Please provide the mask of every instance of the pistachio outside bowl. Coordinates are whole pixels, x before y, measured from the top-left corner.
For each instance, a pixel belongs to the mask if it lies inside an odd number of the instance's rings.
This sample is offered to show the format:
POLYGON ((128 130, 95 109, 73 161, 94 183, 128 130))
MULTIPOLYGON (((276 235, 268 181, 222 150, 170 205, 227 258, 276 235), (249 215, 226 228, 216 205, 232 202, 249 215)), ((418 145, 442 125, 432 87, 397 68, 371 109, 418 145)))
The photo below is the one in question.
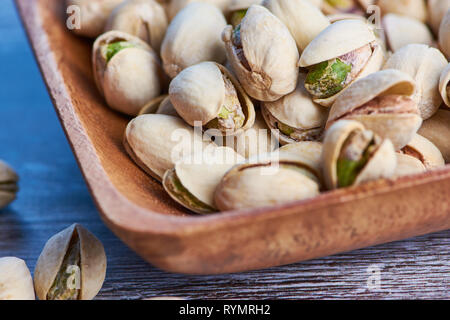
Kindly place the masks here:
POLYGON ((91 44, 88 40, 74 36, 66 28, 64 3, 59 0, 15 0, 59 117, 102 218, 118 237, 150 263, 167 271, 192 274, 216 274, 258 269, 292 263, 447 229, 450 229, 450 167, 394 181, 384 180, 352 188, 329 192, 312 199, 274 207, 248 211, 237 211, 200 217, 189 214, 166 195, 162 186, 139 169, 127 155, 122 145, 123 133, 129 119, 107 108, 95 86, 90 63, 91 44))

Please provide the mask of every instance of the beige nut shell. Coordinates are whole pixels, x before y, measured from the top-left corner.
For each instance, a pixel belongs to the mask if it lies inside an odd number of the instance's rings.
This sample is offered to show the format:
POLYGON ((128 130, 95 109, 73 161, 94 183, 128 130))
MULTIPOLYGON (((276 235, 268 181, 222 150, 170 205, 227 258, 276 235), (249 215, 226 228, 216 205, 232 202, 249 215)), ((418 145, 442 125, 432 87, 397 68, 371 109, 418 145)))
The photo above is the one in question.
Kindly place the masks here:
MULTIPOLYGON (((174 19, 177 14, 184 8, 193 2, 199 1, 199 0, 170 0, 167 11, 168 16, 170 20, 174 19)), ((215 6, 221 10, 222 11, 226 11, 229 5, 231 0, 200 0, 201 1, 199 2, 204 2, 215 6)))
POLYGON ((226 11, 230 13, 235 11, 248 9, 250 6, 255 4, 259 5, 261 4, 263 0, 230 0, 230 4, 228 6, 226 11))
POLYGON ((2 257, 0 260, 0 300, 35 300, 35 296, 32 277, 28 268, 24 260, 14 257, 2 257))
POLYGON ((426 172, 427 170, 423 163, 419 160, 417 158, 407 155, 406 154, 396 153, 397 159, 397 165, 394 176, 396 178, 400 178, 398 177, 413 175, 421 173, 426 172))
POLYGON ((428 23, 431 27, 436 36, 437 34, 438 36, 441 21, 446 13, 450 8, 450 0, 429 0, 427 1, 428 7, 428 23))
POLYGON ((449 108, 450 106, 450 97, 449 93, 448 88, 450 84, 450 64, 448 64, 446 68, 443 71, 440 77, 439 86, 439 91, 444 102, 449 108))
POLYGON ((432 142, 440 151, 445 159, 446 163, 450 163, 450 146, 449 142, 450 132, 450 111, 446 109, 440 109, 433 117, 425 121, 424 122, 418 133, 432 142))
POLYGON ((45 245, 43 250, 40 255, 35 268, 34 277, 34 284, 36 293, 40 300, 46 300, 48 291, 49 291, 59 271, 70 243, 71 238, 75 232, 78 234, 80 245, 80 256, 81 286, 79 300, 92 300, 100 290, 103 284, 105 278, 107 261, 103 245, 92 233, 79 224, 74 224, 50 238, 45 245))
MULTIPOLYGON (((286 154, 291 154, 299 156, 303 159, 309 159, 310 163, 320 164, 321 160, 321 157, 323 149, 323 145, 321 142, 313 141, 302 141, 285 145, 279 148, 279 153, 283 156, 281 157, 286 157, 286 154)), ((316 173, 321 176, 320 167, 315 166, 315 170, 319 173, 316 173)))
MULTIPOLYGON (((322 163, 323 175, 325 183, 328 189, 334 189, 338 188, 337 168, 337 161, 343 145, 350 134, 356 130, 365 130, 364 126, 359 122, 355 121, 341 120, 331 126, 327 131, 323 144, 322 163)), ((361 171, 353 184, 358 185, 366 182, 383 178, 389 178, 394 175, 397 163, 397 160, 393 145, 390 140, 386 139, 379 146, 366 165, 361 171)))
POLYGON ((280 20, 264 7, 257 5, 252 5, 241 23, 241 38, 244 54, 248 62, 250 70, 243 66, 236 54, 232 41, 233 27, 228 25, 224 31, 222 37, 225 44, 228 59, 233 71, 246 92, 252 97, 261 101, 274 101, 293 91, 296 87, 299 70, 296 65, 299 55, 296 43, 286 26, 280 20))
POLYGON ((439 168, 445 166, 445 161, 440 150, 428 139, 416 133, 413 138, 406 147, 413 150, 419 154, 422 159, 423 165, 428 169, 432 169, 439 168))
POLYGON ((207 3, 199 2, 194 2, 185 7, 171 22, 168 28, 161 47, 161 55, 164 69, 169 76, 173 78, 184 69, 188 67, 204 61, 214 61, 222 64, 226 59, 226 55, 223 42, 221 40, 221 34, 226 25, 226 21, 220 10, 215 6, 207 3))
POLYGON ((427 8, 425 0, 378 0, 376 4, 379 6, 383 14, 393 13, 402 15, 410 17, 416 19, 420 21, 425 22, 427 18, 427 8))

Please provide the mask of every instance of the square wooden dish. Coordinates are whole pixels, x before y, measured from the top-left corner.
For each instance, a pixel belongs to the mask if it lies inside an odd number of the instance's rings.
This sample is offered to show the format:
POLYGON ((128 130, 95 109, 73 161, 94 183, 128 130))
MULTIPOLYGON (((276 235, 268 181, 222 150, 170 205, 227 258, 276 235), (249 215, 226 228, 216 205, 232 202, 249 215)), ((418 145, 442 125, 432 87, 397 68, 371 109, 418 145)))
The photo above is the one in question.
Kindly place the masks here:
POLYGON ((450 167, 395 181, 383 180, 357 187, 325 193, 313 199, 271 208, 224 213, 198 217, 188 214, 166 195, 160 184, 141 171, 127 155, 122 145, 123 132, 129 119, 109 109, 95 87, 91 67, 91 42, 73 35, 66 29, 64 0, 15 0, 22 18, 57 112, 103 220, 123 241, 150 263, 162 269, 174 272, 198 274, 217 274, 263 268, 310 259, 450 228, 450 167))

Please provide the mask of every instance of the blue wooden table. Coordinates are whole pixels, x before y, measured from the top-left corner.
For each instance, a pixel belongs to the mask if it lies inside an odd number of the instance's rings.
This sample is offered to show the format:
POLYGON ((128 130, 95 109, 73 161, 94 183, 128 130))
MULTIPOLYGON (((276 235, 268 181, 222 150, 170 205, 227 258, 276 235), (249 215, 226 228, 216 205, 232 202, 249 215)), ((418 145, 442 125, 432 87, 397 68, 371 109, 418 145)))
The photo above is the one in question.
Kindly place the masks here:
POLYGON ((105 247, 108 259, 107 278, 98 299, 138 299, 164 295, 209 299, 224 298, 396 298, 450 298, 450 231, 325 258, 287 266, 239 274, 215 276, 188 276, 165 273, 151 266, 141 259, 112 234, 101 221, 55 113, 23 30, 11 0, 0 0, 0 31, 2 42, 0 46, 0 158, 10 163, 17 171, 21 177, 18 199, 9 207, 0 212, 0 256, 16 256, 25 260, 32 272, 41 250, 49 237, 75 222, 81 223, 99 237, 105 247))

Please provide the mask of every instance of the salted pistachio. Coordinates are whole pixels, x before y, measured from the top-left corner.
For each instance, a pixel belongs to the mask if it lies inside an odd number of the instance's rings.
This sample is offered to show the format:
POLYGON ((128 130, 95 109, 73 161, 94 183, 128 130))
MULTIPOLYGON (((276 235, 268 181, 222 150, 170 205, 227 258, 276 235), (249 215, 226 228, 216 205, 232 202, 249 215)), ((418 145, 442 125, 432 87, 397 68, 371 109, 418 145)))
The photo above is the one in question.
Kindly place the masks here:
POLYGON ((450 133, 450 111, 446 109, 439 109, 435 115, 429 119, 424 122, 418 133, 432 142, 441 152, 446 162, 446 163, 450 163, 450 145, 449 141, 450 133))
POLYGON ((438 168, 445 166, 445 161, 439 149, 429 140, 419 134, 415 134, 411 141, 404 147, 399 151, 402 154, 410 156, 415 158, 421 162, 427 170, 438 168))
POLYGON ((210 4, 215 6, 223 12, 227 11, 228 7, 230 4, 231 0, 171 0, 169 3, 167 12, 170 20, 174 19, 179 12, 186 7, 191 3, 196 2, 202 2, 210 4))
POLYGON ((395 150, 390 140, 381 138, 373 132, 365 128, 360 122, 346 120, 342 120, 335 123, 327 130, 324 141, 322 157, 322 162, 323 174, 327 188, 332 189, 347 187, 383 178, 389 178, 393 176, 397 164, 395 150))
POLYGON ((422 22, 416 19, 409 17, 396 14, 388 14, 383 17, 382 24, 384 28, 387 42, 389 49, 393 52, 395 52, 406 45, 415 43, 419 44, 423 44, 431 46, 433 43, 433 35, 426 25, 422 22))
POLYGON ((369 130, 386 139, 390 139, 394 145, 395 149, 399 150, 409 143, 419 128, 422 122, 417 104, 413 99, 411 95, 415 92, 415 82, 409 75, 398 70, 387 69, 372 74, 354 83, 341 95, 336 100, 331 109, 326 127, 328 128, 334 123, 341 119, 359 121, 369 130))
POLYGON ((450 58, 450 8, 446 13, 441 22, 439 32, 439 46, 442 51, 446 56, 449 60, 450 58))
POLYGON ((177 202, 186 208, 198 214, 208 214, 217 212, 214 203, 214 192, 225 173, 238 163, 244 161, 244 158, 238 154, 233 149, 226 147, 211 147, 203 150, 198 153, 193 153, 175 164, 173 169, 166 171, 163 178, 163 185, 168 194, 177 202))
POLYGON ((223 32, 222 37, 226 47, 227 57, 234 73, 247 93, 255 99, 262 101, 274 101, 291 92, 295 89, 299 70, 296 65, 299 55, 295 41, 286 26, 274 15, 264 7, 257 5, 252 5, 238 27, 227 26, 223 32))
POLYGON ((321 186, 321 180, 319 167, 319 163, 314 163, 310 158, 297 154, 285 152, 287 153, 276 153, 270 154, 264 157, 259 155, 256 163, 250 158, 247 163, 238 165, 231 169, 223 178, 215 192, 214 198, 216 207, 222 211, 254 208, 272 206, 295 201, 311 198, 319 194, 321 186))
POLYGON ((296 41, 299 51, 303 51, 310 42, 322 31, 330 25, 329 21, 321 11, 307 0, 264 0, 262 4, 283 22, 287 27, 296 41))
POLYGON ((368 24, 360 20, 342 20, 332 24, 320 33, 305 49, 302 54, 298 66, 309 69, 305 82, 305 88, 313 97, 314 102, 327 107, 331 106, 338 96, 344 92, 355 81, 377 71, 381 68, 384 58, 383 51, 374 34, 368 24))
POLYGON ((397 161, 397 166, 395 171, 394 178, 396 178, 418 174, 426 172, 427 170, 423 163, 415 157, 406 154, 400 153, 396 153, 397 161))
POLYGON ((35 300, 35 296, 32 277, 26 263, 21 259, 14 257, 2 257, 0 260, 0 300, 35 300))
POLYGON ((262 0, 231 0, 230 3, 227 8, 227 15, 229 23, 233 26, 233 28, 239 25, 242 21, 242 20, 245 16, 250 6, 254 4, 258 4, 258 5, 262 3, 262 0))
POLYGON ((103 245, 92 233, 79 224, 74 224, 50 238, 45 245, 36 265, 34 275, 34 285, 36 293, 40 300, 92 300, 100 290, 103 284, 105 278, 107 261, 103 245))
POLYGON ((104 96, 109 106, 113 109, 132 116, 137 115, 141 109, 147 102, 160 95, 166 81, 164 77, 159 59, 156 53, 143 41, 138 38, 123 32, 117 31, 110 31, 100 36, 95 42, 93 49, 93 64, 94 76, 98 89, 104 96))
POLYGON ((274 132, 282 144, 287 144, 302 141, 317 141, 321 139, 328 116, 328 109, 313 102, 310 96, 304 86, 305 76, 302 72, 299 77, 296 90, 289 94, 274 102, 268 102, 262 103, 261 111, 267 124, 274 132))
POLYGON ((439 79, 442 71, 448 63, 443 54, 437 49, 421 44, 410 44, 396 51, 387 61, 382 69, 396 69, 404 72, 410 75, 415 81, 416 85, 416 89, 412 98, 418 105, 423 120, 430 118, 438 109, 442 103, 442 99, 439 93, 439 79))
POLYGON ((14 170, 6 163, 0 160, 0 210, 7 206, 16 199, 16 195, 18 191, 18 185, 17 185, 19 178, 14 170))
POLYGON ((322 11, 327 15, 339 13, 348 13, 357 14, 363 17, 368 1, 366 0, 323 0, 322 7, 322 11))
POLYGON ((450 8, 450 0, 428 0, 427 2, 428 14, 428 23, 435 34, 436 35, 438 35, 441 22, 443 18, 446 13, 450 8))
POLYGON ((253 125, 255 118, 255 110, 252 102, 238 82, 230 72, 226 68, 219 64, 212 62, 203 62, 187 68, 186 68, 175 77, 170 84, 169 89, 169 93, 170 99, 178 114, 193 127, 198 120, 205 129, 216 129, 225 135, 236 135, 249 128, 253 125))
POLYGON ((392 13, 410 17, 420 21, 425 22, 427 18, 427 8, 425 0, 403 0, 399 1, 385 0, 378 0, 374 2, 381 10, 382 14, 392 13))
POLYGON ((95 38, 103 33, 108 18, 114 9, 125 0, 66 0, 66 7, 75 6, 80 9, 80 17, 81 19, 79 28, 74 28, 73 32, 79 35, 91 38, 95 38))
POLYGON ((450 106, 450 64, 448 64, 446 68, 443 71, 440 77, 439 86, 439 91, 444 102, 449 108, 450 106))
POLYGON ((169 76, 173 78, 184 69, 188 67, 204 61, 212 61, 222 63, 226 60, 226 56, 223 42, 221 40, 221 34, 226 26, 226 21, 221 11, 216 6, 206 3, 200 2, 196 2, 188 5, 172 20, 167 30, 161 49, 161 55, 164 69, 169 76))
POLYGON ((187 124, 180 118, 161 114, 146 114, 133 119, 127 126, 124 138, 124 145, 126 150, 132 159, 148 174, 160 182, 166 171, 173 168, 176 162, 195 151, 197 147, 204 148, 213 142, 209 141, 204 141, 201 133, 195 132, 193 128, 187 124))
POLYGON ((122 31, 138 37, 150 45, 156 52, 160 51, 162 41, 168 26, 168 21, 164 9, 159 3, 154 0, 127 0, 117 7, 115 9, 110 16, 105 28, 106 31, 115 30, 122 31))

